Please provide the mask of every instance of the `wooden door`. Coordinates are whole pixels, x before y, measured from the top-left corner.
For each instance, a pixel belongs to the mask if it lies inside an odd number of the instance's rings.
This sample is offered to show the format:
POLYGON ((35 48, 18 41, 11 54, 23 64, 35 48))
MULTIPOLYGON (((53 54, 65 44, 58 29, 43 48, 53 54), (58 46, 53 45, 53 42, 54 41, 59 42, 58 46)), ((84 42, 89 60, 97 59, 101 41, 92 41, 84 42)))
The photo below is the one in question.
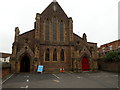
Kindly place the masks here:
POLYGON ((89 71, 89 63, 87 58, 83 58, 82 61, 82 71, 89 71))

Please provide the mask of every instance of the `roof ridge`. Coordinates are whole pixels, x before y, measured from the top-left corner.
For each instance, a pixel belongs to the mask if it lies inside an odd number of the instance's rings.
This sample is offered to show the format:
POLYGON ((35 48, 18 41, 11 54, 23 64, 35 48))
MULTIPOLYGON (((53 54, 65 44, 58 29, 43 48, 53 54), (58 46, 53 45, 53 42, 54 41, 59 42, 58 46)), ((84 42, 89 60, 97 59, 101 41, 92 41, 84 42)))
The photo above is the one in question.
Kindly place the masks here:
POLYGON ((33 31, 36 29, 31 29, 33 30, 27 31, 19 35, 20 36, 33 31))

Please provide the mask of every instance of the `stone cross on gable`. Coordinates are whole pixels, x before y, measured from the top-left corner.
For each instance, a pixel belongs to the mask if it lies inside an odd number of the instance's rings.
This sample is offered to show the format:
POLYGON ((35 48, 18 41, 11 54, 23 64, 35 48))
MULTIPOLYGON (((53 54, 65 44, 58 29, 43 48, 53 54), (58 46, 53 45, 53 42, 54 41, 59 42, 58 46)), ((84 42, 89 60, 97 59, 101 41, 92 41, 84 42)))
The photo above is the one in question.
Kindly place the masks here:
POLYGON ((58 2, 55 0, 53 0, 53 2, 58 2))

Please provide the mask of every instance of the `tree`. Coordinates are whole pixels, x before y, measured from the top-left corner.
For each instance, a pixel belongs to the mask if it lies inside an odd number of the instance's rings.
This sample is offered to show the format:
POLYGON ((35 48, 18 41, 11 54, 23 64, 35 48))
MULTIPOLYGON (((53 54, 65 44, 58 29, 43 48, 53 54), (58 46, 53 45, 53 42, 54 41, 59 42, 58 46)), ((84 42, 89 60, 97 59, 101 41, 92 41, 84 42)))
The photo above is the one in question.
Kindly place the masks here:
POLYGON ((106 54, 103 58, 103 61, 108 62, 120 62, 120 51, 110 51, 110 52, 106 54))

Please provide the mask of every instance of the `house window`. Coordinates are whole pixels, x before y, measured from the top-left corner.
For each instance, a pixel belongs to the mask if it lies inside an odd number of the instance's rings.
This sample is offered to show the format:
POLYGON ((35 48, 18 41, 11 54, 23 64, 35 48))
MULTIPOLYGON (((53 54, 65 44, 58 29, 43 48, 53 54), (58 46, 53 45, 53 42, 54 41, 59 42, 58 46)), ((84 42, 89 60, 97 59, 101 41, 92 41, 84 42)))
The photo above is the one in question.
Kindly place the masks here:
POLYGON ((103 47, 102 50, 103 54, 105 51, 105 47, 103 47))
POLYGON ((109 46, 109 50, 112 50, 112 46, 113 45, 109 46))
POLYGON ((60 41, 64 41, 64 31, 63 26, 63 22, 61 20, 60 25, 60 41))
POLYGON ((64 61, 64 51, 63 48, 60 52, 60 61, 64 61))
POLYGON ((56 25, 56 18, 54 16, 53 21, 53 41, 56 41, 57 37, 56 39, 57 36, 56 25))
POLYGON ((49 40, 49 20, 47 18, 46 23, 46 40, 49 40))
POLYGON ((49 49, 50 48, 46 49, 45 57, 45 61, 50 61, 50 53, 49 49))
POLYGON ((57 61, 57 51, 58 50, 54 49, 53 54, 53 61, 57 61))
POLYGON ((118 46, 118 49, 120 49, 120 46, 118 46))

